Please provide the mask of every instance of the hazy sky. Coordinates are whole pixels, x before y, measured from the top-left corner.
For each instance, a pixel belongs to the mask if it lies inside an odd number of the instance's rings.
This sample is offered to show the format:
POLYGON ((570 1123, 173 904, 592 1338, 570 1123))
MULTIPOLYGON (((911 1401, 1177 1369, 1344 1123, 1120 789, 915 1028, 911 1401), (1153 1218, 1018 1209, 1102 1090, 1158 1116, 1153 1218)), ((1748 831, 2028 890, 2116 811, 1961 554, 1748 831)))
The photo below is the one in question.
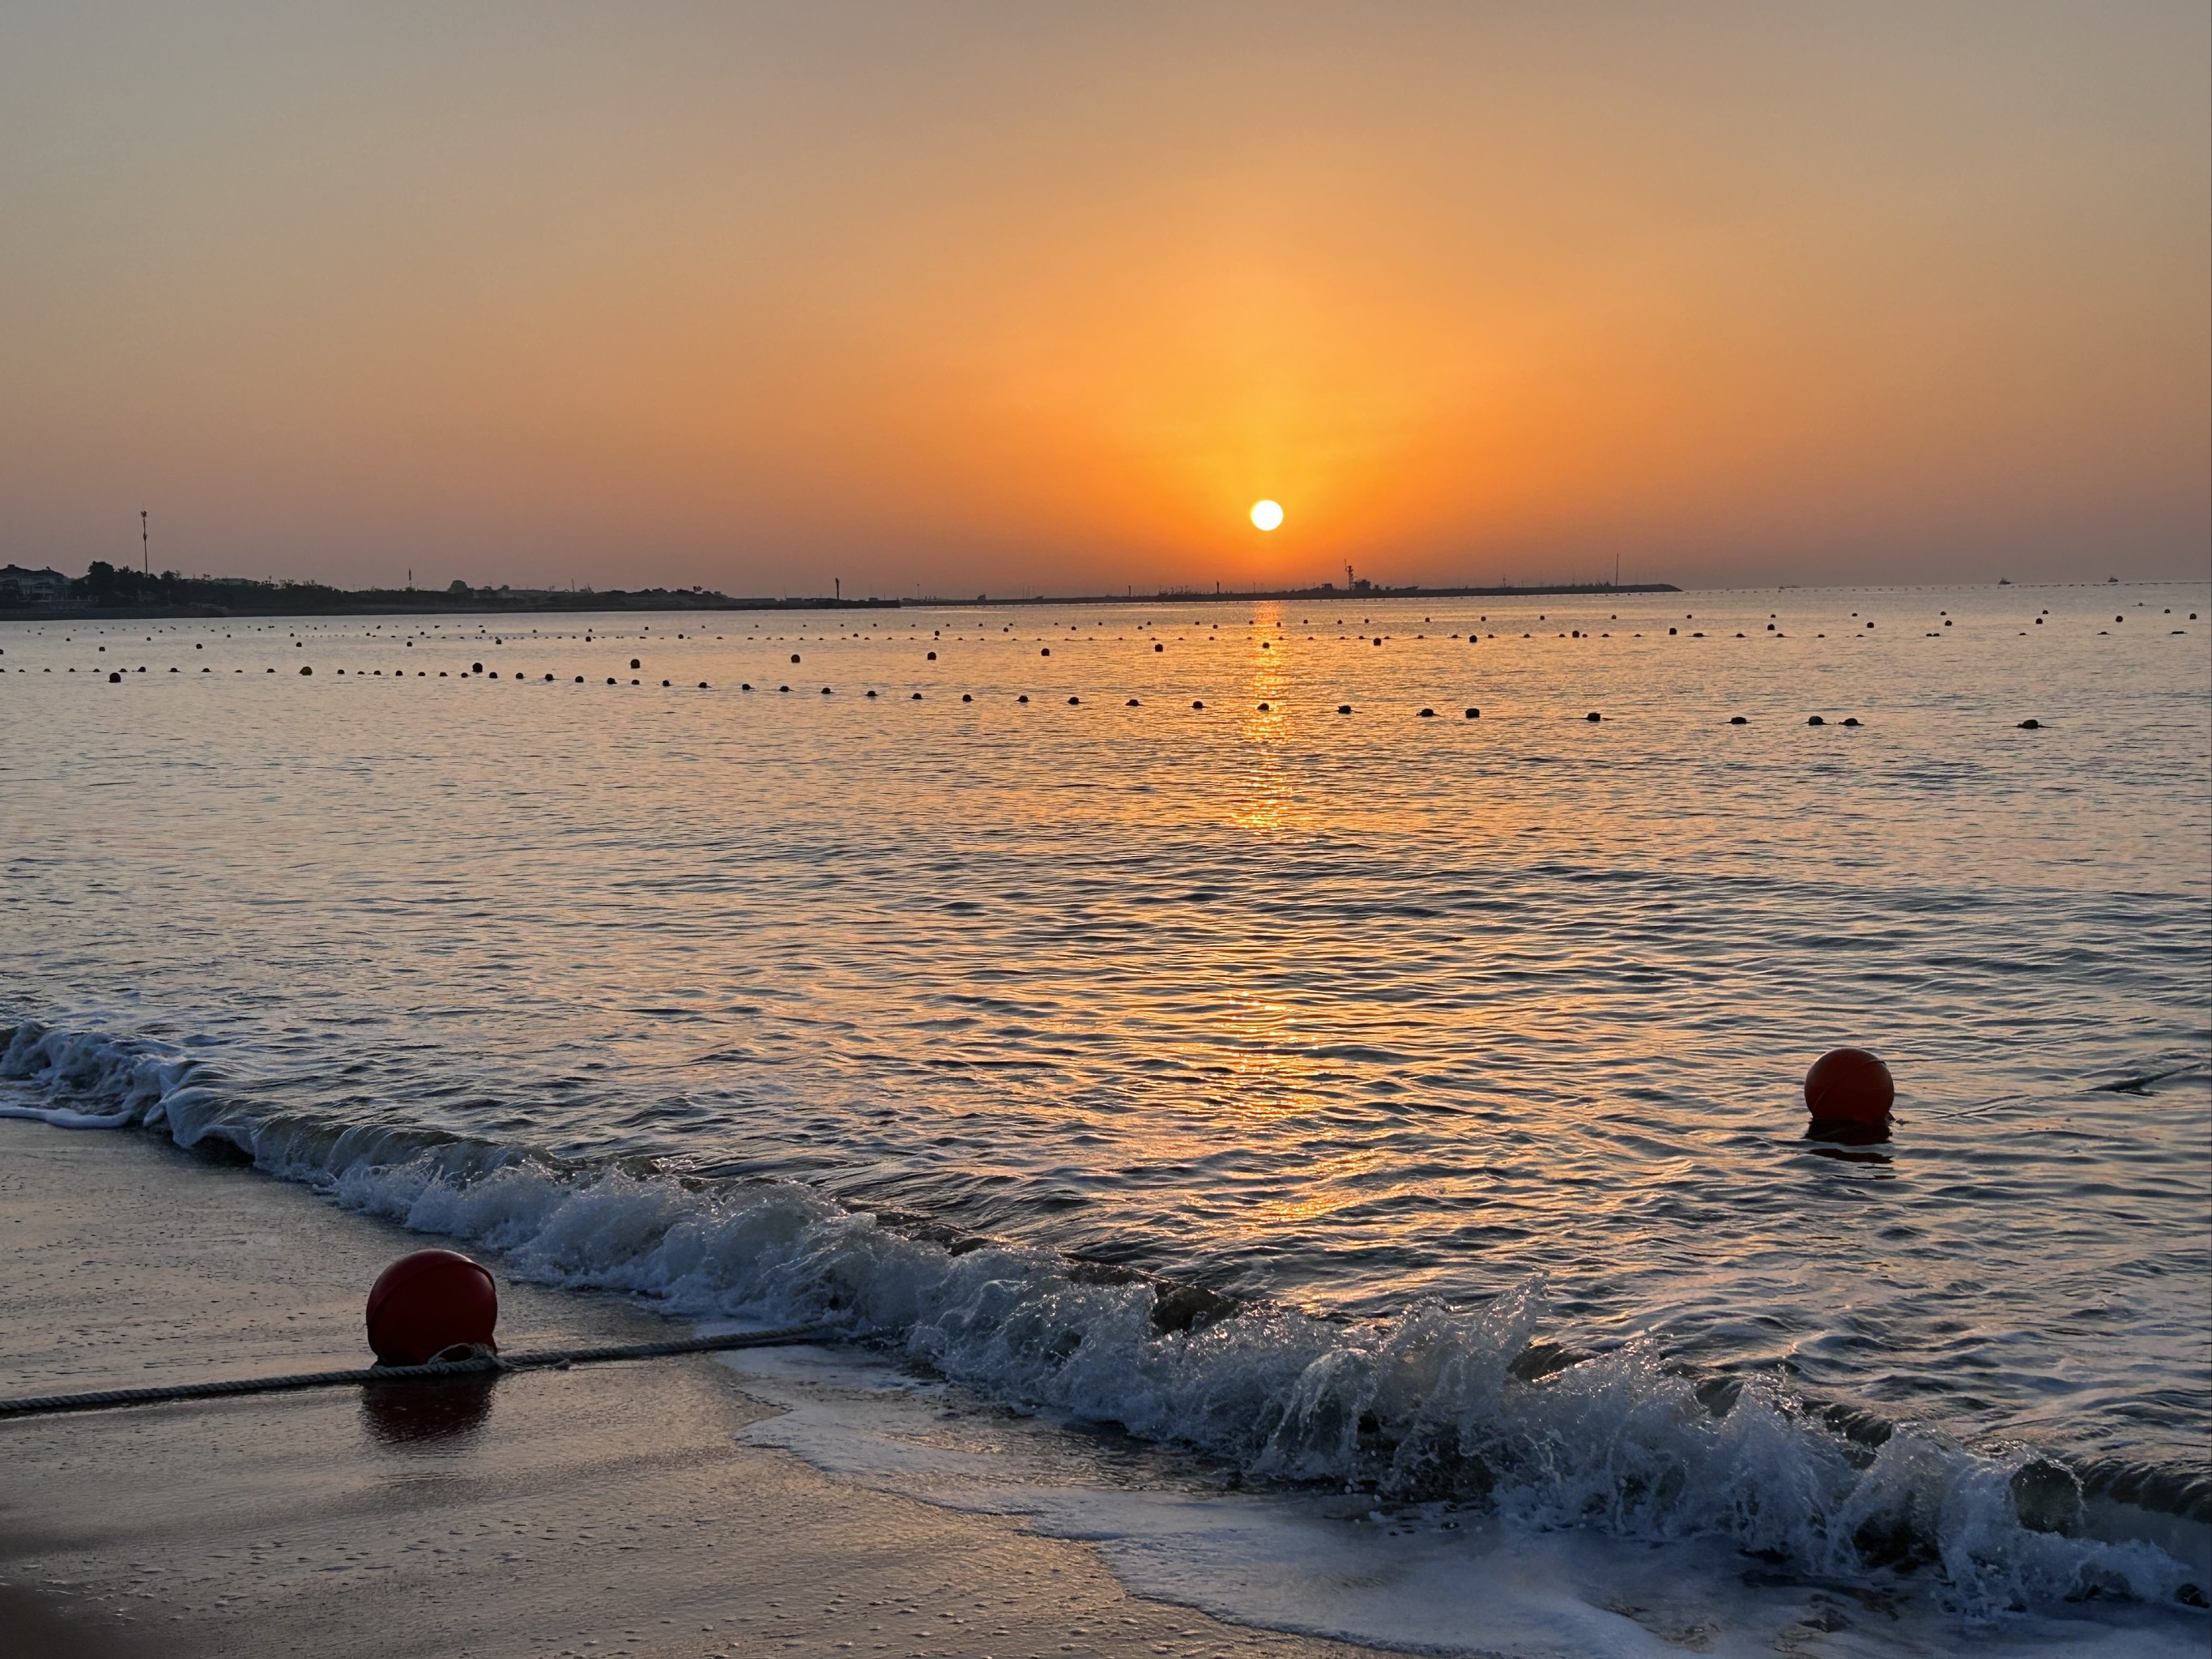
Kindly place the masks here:
POLYGON ((747 5, 10 3, 0 9, 0 562, 137 559, 138 508, 153 511, 155 568, 380 581, 712 585, 736 592, 962 592, 1340 580, 1344 563, 1391 583, 1623 575, 1692 583, 2205 574, 2212 551, 2212 13, 2202 0, 1697 5, 747 5), (1245 518, 1261 496, 1287 509, 1273 536, 1245 518))

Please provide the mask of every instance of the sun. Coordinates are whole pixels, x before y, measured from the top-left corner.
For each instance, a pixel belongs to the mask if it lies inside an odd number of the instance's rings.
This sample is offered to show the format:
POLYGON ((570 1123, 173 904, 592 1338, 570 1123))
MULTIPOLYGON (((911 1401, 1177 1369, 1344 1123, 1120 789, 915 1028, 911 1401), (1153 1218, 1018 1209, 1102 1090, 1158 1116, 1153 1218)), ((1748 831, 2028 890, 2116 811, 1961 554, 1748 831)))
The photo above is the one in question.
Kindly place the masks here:
POLYGON ((1279 526, 1284 520, 1284 510, 1279 503, 1272 500, 1261 500, 1252 506, 1249 515, 1252 523, 1262 532, 1272 532, 1279 526))

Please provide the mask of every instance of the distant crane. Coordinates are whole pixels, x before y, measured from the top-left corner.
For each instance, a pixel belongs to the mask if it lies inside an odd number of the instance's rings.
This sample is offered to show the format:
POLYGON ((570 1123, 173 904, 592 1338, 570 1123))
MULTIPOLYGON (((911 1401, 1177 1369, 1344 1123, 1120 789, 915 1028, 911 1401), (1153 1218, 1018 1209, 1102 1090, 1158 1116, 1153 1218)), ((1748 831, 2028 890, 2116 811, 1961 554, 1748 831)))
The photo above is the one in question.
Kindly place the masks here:
POLYGON ((150 575, 149 514, 148 510, 141 509, 142 526, 142 574, 150 575))

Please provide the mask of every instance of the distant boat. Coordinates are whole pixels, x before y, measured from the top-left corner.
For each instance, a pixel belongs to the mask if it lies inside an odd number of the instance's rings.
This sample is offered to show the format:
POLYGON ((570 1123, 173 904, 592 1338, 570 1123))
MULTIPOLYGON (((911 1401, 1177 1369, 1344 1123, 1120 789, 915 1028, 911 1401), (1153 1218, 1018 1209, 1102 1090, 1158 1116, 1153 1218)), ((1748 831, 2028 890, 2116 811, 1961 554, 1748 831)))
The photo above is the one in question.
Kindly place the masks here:
POLYGON ((2008 578, 2000 577, 1997 585, 2003 586, 2008 586, 2012 585, 2008 578))

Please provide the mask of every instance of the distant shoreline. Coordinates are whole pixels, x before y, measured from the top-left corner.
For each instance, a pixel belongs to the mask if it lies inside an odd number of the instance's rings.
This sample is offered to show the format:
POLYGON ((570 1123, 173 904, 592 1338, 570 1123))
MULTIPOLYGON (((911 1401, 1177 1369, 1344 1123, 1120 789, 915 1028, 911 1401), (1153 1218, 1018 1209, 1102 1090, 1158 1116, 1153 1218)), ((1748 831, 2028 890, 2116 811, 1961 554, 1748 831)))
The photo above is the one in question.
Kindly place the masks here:
POLYGON ((1502 586, 1390 587, 1361 586, 1347 589, 1328 586, 1297 589, 1190 591, 1170 590, 1138 595, 1133 593, 1026 598, 930 598, 906 603, 927 608, 1154 604, 1212 604, 1261 600, 1310 602, 1381 599, 1537 597, 1668 593, 1683 591, 1669 583, 1613 584, 1597 583, 1502 586))
POLYGON ((121 605, 71 605, 0 609, 0 621, 67 622, 204 619, 243 617, 401 616, 500 616, 606 612, 781 611, 1246 603, 1634 595, 1680 592, 1680 587, 1668 583, 1598 584, 1491 586, 1312 588, 1269 590, 1164 591, 1137 595, 877 599, 734 597, 718 593, 676 592, 477 594, 447 599, 443 594, 318 589, 288 593, 280 586, 249 594, 226 595, 228 604, 206 600, 121 605))

